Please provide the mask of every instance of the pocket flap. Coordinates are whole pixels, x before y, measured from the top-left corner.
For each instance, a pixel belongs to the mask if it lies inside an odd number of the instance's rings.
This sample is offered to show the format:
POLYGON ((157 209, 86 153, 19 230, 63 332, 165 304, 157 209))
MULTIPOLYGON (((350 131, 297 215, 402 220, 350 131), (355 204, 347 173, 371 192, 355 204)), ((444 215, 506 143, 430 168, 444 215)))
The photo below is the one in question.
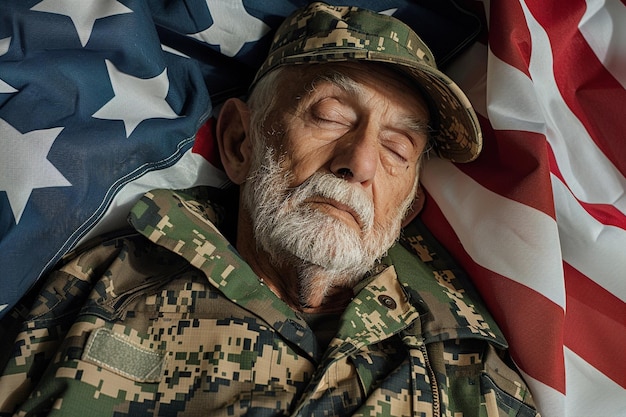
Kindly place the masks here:
POLYGON ((166 352, 148 348, 132 340, 128 336, 114 332, 106 328, 100 328, 93 331, 88 340, 82 356, 82 360, 89 362, 115 373, 138 382, 157 382, 161 380, 167 356, 166 352))

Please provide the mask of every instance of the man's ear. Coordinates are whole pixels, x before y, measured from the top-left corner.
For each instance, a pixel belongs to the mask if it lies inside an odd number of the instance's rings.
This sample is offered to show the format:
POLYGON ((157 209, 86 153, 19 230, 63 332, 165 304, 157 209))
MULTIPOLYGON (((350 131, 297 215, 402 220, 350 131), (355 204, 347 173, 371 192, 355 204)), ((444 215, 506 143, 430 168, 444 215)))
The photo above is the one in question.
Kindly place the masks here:
POLYGON ((227 175, 232 182, 239 185, 245 181, 248 175, 250 167, 252 155, 252 146, 251 139, 249 135, 250 129, 250 110, 246 103, 239 99, 235 98, 231 98, 224 103, 218 117, 216 129, 216 136, 221 160, 227 175))

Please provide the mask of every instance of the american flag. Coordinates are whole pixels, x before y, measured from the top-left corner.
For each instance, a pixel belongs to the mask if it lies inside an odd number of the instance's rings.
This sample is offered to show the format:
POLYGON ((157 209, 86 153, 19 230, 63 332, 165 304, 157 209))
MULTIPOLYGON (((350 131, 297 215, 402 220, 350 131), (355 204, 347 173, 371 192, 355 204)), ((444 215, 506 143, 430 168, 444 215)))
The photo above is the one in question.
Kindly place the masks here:
MULTIPOLYGON (((404 19, 431 45, 441 67, 465 89, 480 116, 485 136, 484 152, 474 164, 457 165, 436 159, 428 160, 421 179, 428 195, 422 218, 470 274, 508 338, 515 361, 529 383, 543 416, 626 416, 626 148, 619 139, 626 130, 626 4, 618 0, 446 1, 372 0, 353 3, 404 19)), ((63 254, 94 235, 122 226, 129 208, 143 192, 153 188, 184 188, 199 184, 223 187, 227 182, 220 168, 210 135, 212 110, 224 97, 243 93, 269 44, 273 28, 304 1, 201 0, 194 2, 158 0, 0 0, 0 289, 0 316, 7 311, 63 254)))
POLYGON ((626 179, 626 150, 622 139, 626 130, 626 6, 621 1, 501 1, 484 2, 489 35, 472 47, 448 72, 468 93, 480 116, 485 135, 485 150, 475 165, 456 165, 431 159, 422 179, 432 201, 423 214, 430 227, 466 268, 507 336, 514 358, 528 380, 543 416, 626 416, 626 179))

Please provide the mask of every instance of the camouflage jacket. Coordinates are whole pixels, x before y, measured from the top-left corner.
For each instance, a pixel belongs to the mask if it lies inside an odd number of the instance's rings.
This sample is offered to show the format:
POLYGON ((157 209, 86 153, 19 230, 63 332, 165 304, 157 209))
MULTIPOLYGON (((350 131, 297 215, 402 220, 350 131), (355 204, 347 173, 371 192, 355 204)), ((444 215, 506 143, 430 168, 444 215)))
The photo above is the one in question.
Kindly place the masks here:
POLYGON ((1 344, 0 413, 20 415, 109 416, 113 415, 294 416, 536 416, 530 393, 519 375, 505 360, 506 342, 464 275, 423 226, 415 221, 379 267, 355 289, 354 298, 341 317, 337 333, 327 348, 321 350, 308 323, 266 288, 214 225, 227 213, 208 202, 210 189, 181 192, 162 190, 147 193, 133 209, 129 220, 136 230, 105 239, 74 254, 1 322, 2 339, 16 342, 1 344))

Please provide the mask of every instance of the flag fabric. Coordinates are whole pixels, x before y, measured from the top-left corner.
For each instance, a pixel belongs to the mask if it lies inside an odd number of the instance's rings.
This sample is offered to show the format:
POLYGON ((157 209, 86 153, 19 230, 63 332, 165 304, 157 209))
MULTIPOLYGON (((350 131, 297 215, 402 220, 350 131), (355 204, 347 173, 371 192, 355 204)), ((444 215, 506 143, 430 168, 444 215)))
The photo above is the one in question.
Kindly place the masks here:
MULTIPOLYGON (((468 94, 479 115, 485 136, 484 152, 474 164, 454 164, 433 158, 427 161, 421 178, 428 197, 421 217, 469 273, 510 342, 512 355, 531 387, 543 416, 626 416, 626 147, 620 137, 626 129, 626 4, 618 0, 548 0, 448 1, 372 0, 353 3, 400 18, 413 27, 432 48, 438 63, 468 94)), ((140 195, 153 188, 184 188, 202 184, 220 187, 227 185, 211 137, 212 115, 227 96, 242 95, 267 50, 273 31, 287 14, 307 1, 207 0, 203 1, 129 0, 0 0, 0 289, 0 316, 8 311, 27 290, 68 251, 94 235, 124 226, 127 212, 140 195)))
POLYGON ((496 0, 483 3, 488 20, 488 35, 456 61, 448 73, 467 91, 481 118, 485 139, 484 151, 475 164, 455 165, 437 160, 430 160, 421 179, 431 198, 422 215, 440 240, 448 247, 468 271, 509 340, 513 356, 530 385, 543 416, 626 416, 626 165, 624 144, 626 93, 626 8, 623 1, 577 1, 496 0))
MULTIPOLYGON (((0 196, 0 307, 4 313, 46 271, 66 252, 92 231, 100 230, 105 213, 122 209, 114 215, 123 219, 131 203, 118 198, 133 184, 138 184, 151 173, 175 169, 177 163, 187 159, 197 130, 210 115, 210 104, 202 74, 190 59, 180 54, 166 51, 162 46, 148 6, 142 1, 120 2, 114 0, 80 1, 39 0, 13 1, 3 0, 0 4, 0 196)), ((190 179, 194 172, 186 172, 190 179)))

